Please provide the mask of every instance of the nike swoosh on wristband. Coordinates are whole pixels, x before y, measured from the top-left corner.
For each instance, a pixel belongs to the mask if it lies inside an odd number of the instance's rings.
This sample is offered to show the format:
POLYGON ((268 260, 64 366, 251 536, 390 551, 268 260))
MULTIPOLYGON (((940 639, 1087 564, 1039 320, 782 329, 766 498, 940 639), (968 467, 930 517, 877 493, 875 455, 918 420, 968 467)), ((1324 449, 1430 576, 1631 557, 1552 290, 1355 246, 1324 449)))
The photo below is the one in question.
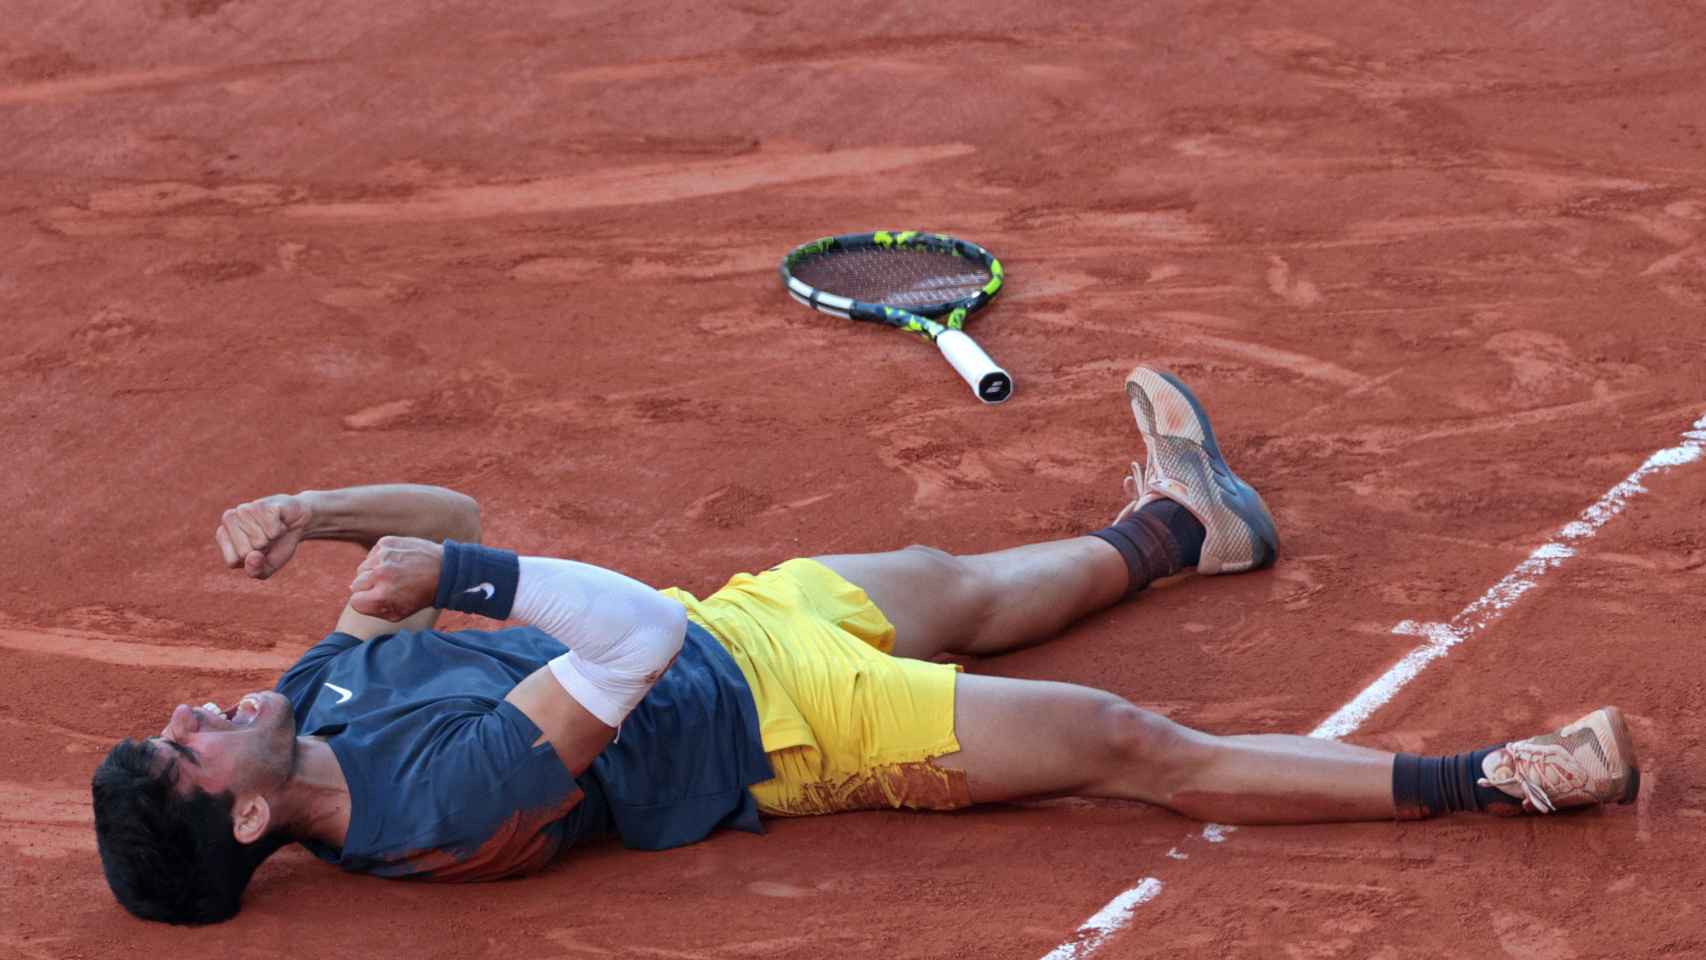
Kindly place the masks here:
POLYGON ((475 586, 462 591, 464 594, 480 592, 484 594, 484 599, 491 600, 495 593, 495 588, 493 584, 489 582, 483 582, 475 586))
POLYGON ((340 699, 336 702, 340 704, 347 702, 353 695, 351 691, 329 682, 323 684, 339 695, 340 699))

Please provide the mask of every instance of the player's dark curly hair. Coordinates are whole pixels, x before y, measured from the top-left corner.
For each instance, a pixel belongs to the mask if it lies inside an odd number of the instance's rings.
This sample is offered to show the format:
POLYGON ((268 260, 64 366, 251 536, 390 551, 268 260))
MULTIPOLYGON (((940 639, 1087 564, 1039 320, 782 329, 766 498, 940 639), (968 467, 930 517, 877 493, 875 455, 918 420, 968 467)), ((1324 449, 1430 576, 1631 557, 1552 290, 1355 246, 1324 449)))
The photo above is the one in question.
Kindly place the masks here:
POLYGON ((137 917, 177 924, 206 924, 224 921, 238 913, 243 892, 258 865, 290 840, 277 830, 252 844, 242 844, 233 835, 233 794, 214 795, 198 789, 187 795, 176 791, 176 757, 157 770, 157 747, 146 742, 128 739, 114 747, 94 773, 92 787, 97 844, 105 875, 118 902, 137 917))

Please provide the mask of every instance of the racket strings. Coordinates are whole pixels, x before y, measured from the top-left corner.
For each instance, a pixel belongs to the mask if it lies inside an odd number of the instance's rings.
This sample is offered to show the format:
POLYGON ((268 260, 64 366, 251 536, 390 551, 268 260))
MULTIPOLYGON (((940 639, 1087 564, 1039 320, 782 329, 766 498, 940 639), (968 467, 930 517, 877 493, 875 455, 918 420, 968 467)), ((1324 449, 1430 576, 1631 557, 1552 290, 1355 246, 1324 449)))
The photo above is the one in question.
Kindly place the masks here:
POLYGON ((832 254, 810 258, 795 265, 792 271, 797 278, 821 291, 870 303, 909 309, 957 300, 974 295, 992 278, 990 272, 980 264, 951 254, 922 249, 887 250, 872 248, 836 251, 832 254))

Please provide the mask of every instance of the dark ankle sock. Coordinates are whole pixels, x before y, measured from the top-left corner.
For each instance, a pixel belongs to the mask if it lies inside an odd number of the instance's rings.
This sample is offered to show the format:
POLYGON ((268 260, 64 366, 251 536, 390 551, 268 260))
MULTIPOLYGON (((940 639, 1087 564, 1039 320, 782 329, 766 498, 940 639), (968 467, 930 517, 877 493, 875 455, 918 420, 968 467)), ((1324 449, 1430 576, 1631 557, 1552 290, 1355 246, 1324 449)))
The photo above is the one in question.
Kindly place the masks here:
POLYGON ((1185 568, 1198 565, 1202 548, 1206 539, 1206 530, 1200 521, 1184 507, 1172 500, 1160 499, 1145 505, 1138 512, 1161 520, 1179 548, 1180 559, 1185 568))
POLYGON ((1401 753, 1396 756, 1393 771, 1393 800, 1399 819, 1422 819, 1460 811, 1508 812, 1511 808, 1520 808, 1521 802, 1495 787, 1479 785, 1477 781, 1483 776, 1482 760, 1501 745, 1459 754, 1430 757, 1401 753))
POLYGON ((1176 503, 1165 499, 1152 502, 1108 527, 1088 534, 1107 542, 1120 552, 1126 563, 1129 577, 1128 592, 1134 593, 1143 589, 1151 582, 1197 564, 1206 535, 1204 528, 1188 511, 1176 503))

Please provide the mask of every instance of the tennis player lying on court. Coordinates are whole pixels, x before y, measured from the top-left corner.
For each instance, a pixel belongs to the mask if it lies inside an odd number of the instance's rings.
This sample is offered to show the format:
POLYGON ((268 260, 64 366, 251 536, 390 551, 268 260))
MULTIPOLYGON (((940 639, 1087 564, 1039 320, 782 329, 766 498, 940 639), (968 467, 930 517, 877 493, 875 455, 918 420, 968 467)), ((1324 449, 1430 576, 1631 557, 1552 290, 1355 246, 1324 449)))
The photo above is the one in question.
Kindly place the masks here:
POLYGON ((1194 731, 1103 691, 1068 684, 971 675, 931 659, 943 654, 994 654, 1046 640, 1079 619, 1187 567, 1211 575, 1271 565, 1279 547, 1272 518, 1258 495, 1226 466, 1199 401, 1172 375, 1138 367, 1125 384, 1148 455, 1126 483, 1131 502, 1108 528, 1077 538, 964 557, 916 545, 891 553, 793 559, 758 575, 739 574, 704 601, 571 560, 526 556, 479 546, 479 510, 471 499, 441 488, 380 486, 270 497, 227 510, 215 536, 227 564, 260 579, 277 572, 304 538, 370 543, 336 628, 267 691, 244 696, 234 708, 177 706, 159 735, 115 746, 93 777, 96 834, 106 876, 119 901, 137 916, 182 923, 218 922, 235 914, 252 871, 277 848, 294 841, 349 871, 447 881, 488 880, 536 871, 582 838, 614 831, 628 847, 658 849, 694 842, 720 827, 759 831, 761 818, 889 807, 949 810, 973 804, 1069 794, 1147 801, 1202 820, 1255 823, 1423 818, 1461 811, 1540 812, 1634 798, 1639 780, 1628 730, 1615 708, 1600 709, 1554 733, 1449 756, 1419 757, 1292 735, 1216 736, 1194 731), (520 625, 493 631, 435 632, 438 610, 457 609, 520 625))

